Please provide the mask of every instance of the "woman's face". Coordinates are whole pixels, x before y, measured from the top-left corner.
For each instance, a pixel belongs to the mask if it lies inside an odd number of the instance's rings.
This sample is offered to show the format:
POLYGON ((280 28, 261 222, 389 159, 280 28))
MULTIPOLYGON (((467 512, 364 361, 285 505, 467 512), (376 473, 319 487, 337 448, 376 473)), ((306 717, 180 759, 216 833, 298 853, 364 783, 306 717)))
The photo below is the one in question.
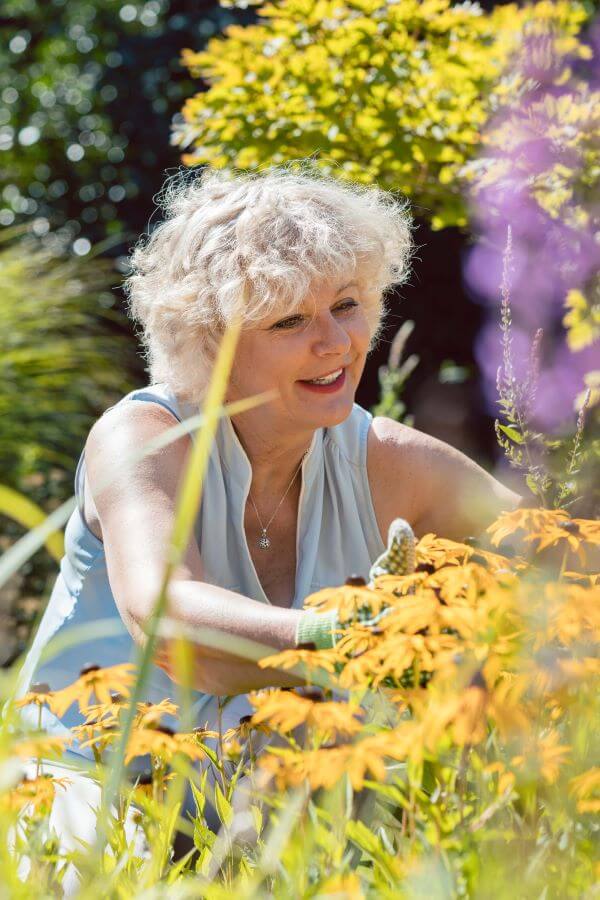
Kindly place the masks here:
POLYGON ((370 339, 370 334, 358 284, 338 279, 322 282, 294 315, 284 317, 271 317, 258 326, 242 331, 235 357, 227 399, 231 401, 276 388, 280 397, 256 410, 268 411, 269 419, 275 414, 279 421, 287 420, 296 427, 317 428, 339 424, 349 416, 364 367, 370 339), (335 382, 327 385, 314 385, 306 382, 340 372, 335 382))

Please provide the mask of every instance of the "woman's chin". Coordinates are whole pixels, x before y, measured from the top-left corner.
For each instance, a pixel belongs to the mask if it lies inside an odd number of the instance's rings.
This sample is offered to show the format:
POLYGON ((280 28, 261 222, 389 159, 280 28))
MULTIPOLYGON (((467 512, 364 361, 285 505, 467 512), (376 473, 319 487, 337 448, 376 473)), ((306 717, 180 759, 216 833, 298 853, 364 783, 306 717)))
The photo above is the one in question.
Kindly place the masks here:
POLYGON ((352 411, 355 396, 346 390, 343 396, 338 397, 328 396, 318 397, 302 404, 302 412, 298 415, 310 422, 316 427, 331 427, 340 424, 348 418, 352 411))

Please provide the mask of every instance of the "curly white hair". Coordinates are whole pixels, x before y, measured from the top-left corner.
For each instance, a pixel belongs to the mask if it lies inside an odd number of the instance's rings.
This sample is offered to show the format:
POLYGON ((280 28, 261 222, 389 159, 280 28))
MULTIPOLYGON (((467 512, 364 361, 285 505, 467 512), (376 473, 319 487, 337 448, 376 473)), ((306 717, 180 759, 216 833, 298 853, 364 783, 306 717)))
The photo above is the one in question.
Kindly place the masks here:
POLYGON ((234 173, 227 170, 181 170, 168 178, 156 201, 166 216, 150 234, 143 234, 130 255, 130 273, 124 282, 131 317, 139 323, 152 383, 164 382, 185 401, 202 401, 222 333, 237 315, 242 317, 243 327, 255 325, 269 316, 294 314, 320 280, 349 275, 359 283, 371 334, 370 349, 375 346, 386 314, 384 291, 407 279, 412 250, 411 221, 407 201, 377 187, 346 183, 317 170, 309 159, 297 165, 274 166, 255 172, 234 173))

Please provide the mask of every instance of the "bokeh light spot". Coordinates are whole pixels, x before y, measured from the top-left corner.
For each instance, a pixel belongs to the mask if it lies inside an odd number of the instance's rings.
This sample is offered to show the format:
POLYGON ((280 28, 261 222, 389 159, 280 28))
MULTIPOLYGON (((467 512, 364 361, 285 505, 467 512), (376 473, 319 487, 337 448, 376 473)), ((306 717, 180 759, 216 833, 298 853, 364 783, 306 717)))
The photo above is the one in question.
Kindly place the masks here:
POLYGON ((73 250, 76 255, 81 256, 85 256, 91 249, 91 245, 90 241, 86 238, 79 238, 73 242, 73 250))

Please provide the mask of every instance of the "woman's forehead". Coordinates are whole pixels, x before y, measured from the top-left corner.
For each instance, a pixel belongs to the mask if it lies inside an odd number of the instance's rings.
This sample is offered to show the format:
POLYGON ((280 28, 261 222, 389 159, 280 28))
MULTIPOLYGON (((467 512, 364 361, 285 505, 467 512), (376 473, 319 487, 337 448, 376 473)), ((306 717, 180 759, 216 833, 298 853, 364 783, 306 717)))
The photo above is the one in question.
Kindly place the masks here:
POLYGON ((358 288, 360 284, 357 276, 338 276, 320 279, 312 284, 307 292, 300 302, 293 303, 282 301, 281 308, 287 310, 291 308, 295 310, 304 309, 314 309, 320 304, 326 305, 326 304, 334 301, 341 296, 347 291, 353 288, 358 288))
POLYGON ((314 282, 300 301, 282 296, 279 302, 275 301, 271 306, 271 311, 257 322, 252 324, 248 323, 250 328, 261 327, 268 323, 272 323, 285 316, 290 316, 301 313, 307 315, 314 314, 320 306, 324 307, 343 298, 346 292, 360 288, 360 280, 355 274, 349 273, 321 279, 314 282))

